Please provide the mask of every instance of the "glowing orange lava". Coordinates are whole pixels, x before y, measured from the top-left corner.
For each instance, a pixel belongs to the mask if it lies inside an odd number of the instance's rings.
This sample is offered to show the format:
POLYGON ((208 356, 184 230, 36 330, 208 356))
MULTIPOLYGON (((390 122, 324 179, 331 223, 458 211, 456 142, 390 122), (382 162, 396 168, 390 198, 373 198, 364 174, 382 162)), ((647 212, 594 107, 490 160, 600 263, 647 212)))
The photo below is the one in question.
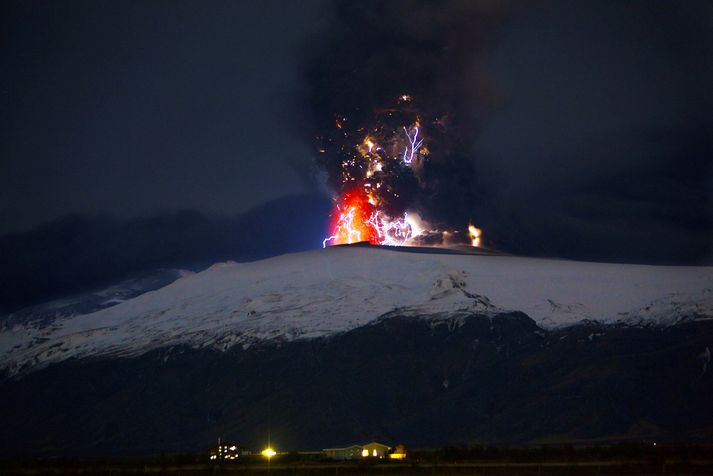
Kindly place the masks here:
POLYGON ((478 228, 471 224, 469 224, 468 228, 469 236, 471 240, 471 246, 476 247, 480 247, 481 244, 482 230, 478 228))
POLYGON ((370 223, 370 219, 374 214, 375 210, 374 206, 370 204, 368 196, 360 188, 355 188, 349 192, 345 193, 340 202, 335 207, 332 213, 332 221, 330 228, 332 235, 326 238, 323 242, 323 246, 327 246, 343 244, 348 244, 367 241, 373 244, 380 244, 377 230, 370 223))

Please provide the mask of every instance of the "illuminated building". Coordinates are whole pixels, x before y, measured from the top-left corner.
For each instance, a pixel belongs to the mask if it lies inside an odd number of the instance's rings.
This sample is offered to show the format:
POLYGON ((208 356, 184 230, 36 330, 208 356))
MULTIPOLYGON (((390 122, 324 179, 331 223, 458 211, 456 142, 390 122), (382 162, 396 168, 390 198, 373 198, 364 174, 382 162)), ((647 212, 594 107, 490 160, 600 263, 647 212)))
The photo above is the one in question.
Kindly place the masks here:
POLYGON ((337 448, 329 448, 322 450, 328 458, 339 460, 353 460, 365 458, 386 458, 391 447, 377 442, 372 442, 362 445, 353 445, 337 448))
POLYGON ((219 438, 216 446, 210 449, 209 456, 210 461, 224 461, 237 460, 242 452, 242 449, 238 445, 231 443, 221 442, 221 439, 219 438))
POLYGON ((388 458, 394 460, 402 460, 406 458, 406 451, 404 446, 402 445, 398 445, 389 453, 388 454, 388 458))
POLYGON ((363 450, 364 451, 368 452, 368 457, 377 458, 385 458, 387 454, 391 447, 377 442, 371 442, 362 446, 363 450))

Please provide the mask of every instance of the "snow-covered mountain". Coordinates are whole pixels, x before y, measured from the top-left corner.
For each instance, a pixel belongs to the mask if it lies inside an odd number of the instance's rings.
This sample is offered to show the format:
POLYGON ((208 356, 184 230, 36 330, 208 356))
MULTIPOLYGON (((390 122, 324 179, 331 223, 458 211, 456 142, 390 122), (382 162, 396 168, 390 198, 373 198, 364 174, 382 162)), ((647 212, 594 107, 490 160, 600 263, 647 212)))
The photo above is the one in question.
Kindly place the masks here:
POLYGON ((150 291, 164 287, 180 278, 192 274, 191 271, 176 269, 159 269, 151 271, 144 272, 107 287, 97 290, 92 290, 21 309, 5 315, 0 315, 0 332, 19 324, 42 328, 50 325, 59 320, 78 315, 87 314, 111 307, 150 291))
POLYGON ((5 326, 0 333, 0 367, 12 374, 34 370, 65 359, 104 356, 138 356, 153 349, 184 344, 194 348, 226 350, 238 344, 244 348, 265 341, 283 342, 334 335, 363 326, 393 314, 431 319, 445 319, 476 314, 490 317, 518 310, 531 318, 543 329, 558 329, 588 320, 606 324, 671 325, 686 320, 713 319, 713 267, 672 267, 594 263, 559 260, 442 252, 424 250, 355 246, 346 246, 281 256, 251 263, 219 263, 200 273, 186 275, 162 288, 123 301, 111 307, 84 314, 71 313, 49 322, 28 317, 5 326))

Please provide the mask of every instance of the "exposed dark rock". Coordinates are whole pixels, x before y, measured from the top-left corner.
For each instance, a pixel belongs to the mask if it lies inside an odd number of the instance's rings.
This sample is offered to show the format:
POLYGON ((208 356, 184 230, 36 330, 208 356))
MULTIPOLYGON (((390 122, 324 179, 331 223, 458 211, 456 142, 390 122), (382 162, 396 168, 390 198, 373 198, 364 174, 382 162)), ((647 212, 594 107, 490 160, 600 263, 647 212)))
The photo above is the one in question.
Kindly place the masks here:
POLYGON ((475 315, 467 318, 434 320, 393 316, 330 338, 232 349, 224 353, 180 347, 159 349, 135 359, 69 360, 17 379, 6 379, 0 385, 0 455, 138 454, 151 452, 200 451, 220 436, 258 449, 271 433, 272 442, 280 449, 314 449, 375 439, 417 447, 467 443, 524 443, 606 441, 637 439, 708 441, 713 440, 713 414, 710 410, 713 372, 701 373, 700 355, 713 342, 713 322, 696 322, 665 328, 605 326, 593 322, 547 333, 521 312, 491 318, 475 315))

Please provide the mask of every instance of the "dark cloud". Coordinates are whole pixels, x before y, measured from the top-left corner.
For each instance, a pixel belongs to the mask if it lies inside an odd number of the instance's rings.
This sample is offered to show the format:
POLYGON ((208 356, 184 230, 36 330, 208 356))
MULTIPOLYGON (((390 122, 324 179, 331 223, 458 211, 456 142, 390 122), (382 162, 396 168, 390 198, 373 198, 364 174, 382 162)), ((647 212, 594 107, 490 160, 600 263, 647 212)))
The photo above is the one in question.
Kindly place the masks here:
POLYGON ((125 3, 106 0, 79 0, 67 3, 8 1, 0 5, 0 41, 4 48, 0 60, 0 143, 4 144, 0 160, 0 233, 24 230, 68 213, 113 213, 124 218, 157 211, 190 208, 210 213, 233 214, 281 196, 309 191, 314 186, 303 181, 291 163, 307 168, 310 162, 310 146, 294 131, 291 101, 301 86, 295 69, 300 42, 311 29, 320 25, 322 0, 294 1, 268 0, 259 2, 178 0, 125 3))
POLYGON ((216 262, 228 260, 246 261, 313 248, 319 245, 326 228, 326 220, 330 203, 323 195, 301 195, 276 200, 234 217, 212 217, 196 211, 181 211, 125 220, 109 215, 71 215, 29 231, 0 237, 0 254, 2 261, 0 268, 0 310, 7 311, 67 294, 100 287, 148 270, 171 267, 198 270, 216 262))
POLYGON ((713 180, 713 89, 713 6, 708 2, 555 2, 534 4, 512 16, 500 34, 498 46, 489 53, 489 68, 500 104, 484 123, 475 151, 476 171, 488 199, 475 205, 493 243, 516 252, 588 259, 680 263, 710 262, 713 239, 713 180))

